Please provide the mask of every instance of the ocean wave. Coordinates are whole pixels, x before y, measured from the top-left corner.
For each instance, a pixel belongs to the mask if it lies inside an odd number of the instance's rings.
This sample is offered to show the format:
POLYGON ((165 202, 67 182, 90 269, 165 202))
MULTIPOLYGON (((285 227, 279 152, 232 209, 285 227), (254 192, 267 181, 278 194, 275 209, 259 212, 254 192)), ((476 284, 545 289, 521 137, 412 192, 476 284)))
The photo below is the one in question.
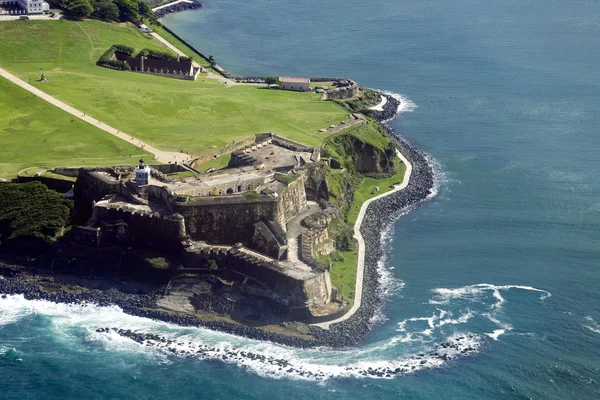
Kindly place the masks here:
POLYGON ((324 348, 310 349, 298 349, 263 341, 249 339, 196 327, 185 327, 126 314, 118 307, 105 307, 92 304, 58 304, 43 300, 27 300, 21 295, 12 295, 0 300, 0 316, 9 310, 21 317, 33 314, 45 315, 50 322, 50 333, 60 340, 73 342, 74 336, 78 345, 99 344, 108 351, 144 354, 153 357, 159 362, 172 362, 181 357, 202 360, 215 360, 239 366, 259 375, 274 378, 322 380, 350 377, 359 378, 387 378, 414 373, 427 368, 439 368, 460 357, 478 352, 484 342, 482 336, 470 333, 456 333, 439 339, 437 343, 426 343, 408 353, 402 335, 393 343, 377 343, 357 349, 337 350, 324 348))
POLYGON ((590 316, 586 316, 584 320, 589 321, 583 325, 585 328, 595 333, 596 333, 600 334, 600 324, 599 324, 590 316))
POLYGON ((457 288, 438 288, 432 289, 434 295, 427 303, 431 305, 447 305, 456 304, 457 299, 474 304, 481 304, 485 305, 485 311, 479 312, 478 316, 485 318, 497 326, 499 328, 487 333, 483 333, 494 340, 498 340, 498 337, 514 329, 512 325, 502 320, 502 308, 506 300, 500 292, 515 289, 541 293, 539 301, 543 301, 551 296, 550 292, 529 286, 519 285, 495 285, 484 283, 483 284, 469 285, 457 288))
POLYGON ((515 289, 538 292, 543 293, 539 296, 542 301, 551 296, 550 292, 529 286, 517 285, 495 285, 483 283, 481 284, 470 285, 457 288, 436 288, 431 290, 436 294, 430 301, 430 304, 448 304, 451 300, 458 299, 462 299, 474 302, 481 300, 481 296, 490 291, 495 301, 490 307, 491 309, 501 308, 505 300, 500 292, 515 289))
POLYGON ((413 112, 418 106, 407 97, 407 96, 387 90, 374 89, 380 92, 387 96, 391 97, 397 100, 399 103, 395 116, 383 122, 390 121, 399 115, 405 113, 413 112))

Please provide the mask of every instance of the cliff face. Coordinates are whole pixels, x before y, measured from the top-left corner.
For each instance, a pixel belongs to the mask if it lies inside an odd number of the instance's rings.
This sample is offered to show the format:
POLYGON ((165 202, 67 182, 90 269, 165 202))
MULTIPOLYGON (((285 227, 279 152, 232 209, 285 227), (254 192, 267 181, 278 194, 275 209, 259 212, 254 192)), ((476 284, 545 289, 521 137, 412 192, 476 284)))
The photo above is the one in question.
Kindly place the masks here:
POLYGON ((384 149, 379 148, 361 141, 355 138, 354 143, 354 155, 350 157, 353 160, 356 171, 363 173, 389 173, 394 171, 395 165, 395 156, 393 147, 388 147, 384 149))
POLYGON ((391 173, 395 172, 396 164, 396 157, 394 147, 388 137, 372 124, 368 124, 342 135, 335 136, 324 145, 326 150, 331 156, 331 166, 335 168, 343 168, 365 174, 374 174, 391 173))

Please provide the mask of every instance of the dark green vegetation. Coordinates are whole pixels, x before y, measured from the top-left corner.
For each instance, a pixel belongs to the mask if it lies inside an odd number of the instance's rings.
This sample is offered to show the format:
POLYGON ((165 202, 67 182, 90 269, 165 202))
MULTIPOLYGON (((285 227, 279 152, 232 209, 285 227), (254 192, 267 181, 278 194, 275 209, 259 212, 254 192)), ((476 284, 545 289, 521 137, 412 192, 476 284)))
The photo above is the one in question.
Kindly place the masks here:
POLYGON ((61 235, 68 221, 72 207, 72 202, 65 199, 63 195, 48 189, 47 187, 38 182, 32 182, 23 184, 9 183, 0 183, 0 246, 4 248, 16 248, 32 246, 49 246, 53 244, 57 237, 61 235))
POLYGON ((323 147, 331 158, 331 166, 335 168, 345 168, 348 172, 352 173, 356 172, 370 176, 386 176, 396 171, 397 158, 395 155, 395 148, 382 127, 374 121, 371 120, 368 124, 354 127, 329 137, 323 142, 323 147))
MULTIPOLYGON (((129 56, 133 56, 135 52, 134 48, 125 45, 115 44, 110 47, 106 52, 102 54, 96 63, 96 65, 114 69, 127 71, 131 70, 130 65, 123 61, 112 59, 116 52, 129 56)), ((191 61, 191 57, 178 57, 170 51, 164 51, 144 48, 135 57, 142 57, 154 59, 173 61, 180 61, 182 62, 191 61)))
POLYGON ((63 10, 68 18, 79 20, 90 17, 108 21, 124 22, 131 21, 141 21, 145 19, 153 22, 157 21, 149 5, 143 0, 49 0, 50 6, 63 10))
POLYGON ((115 69, 120 70, 131 70, 131 67, 126 63, 122 61, 118 60, 113 60, 112 57, 118 52, 129 55, 133 54, 135 50, 130 47, 122 45, 113 45, 104 53, 100 57, 96 63, 96 65, 115 69))
POLYGON ((343 106, 347 109, 352 112, 363 112, 369 115, 370 111, 367 109, 377 104, 380 102, 379 95, 375 92, 369 89, 363 88, 363 94, 360 98, 352 100, 336 100, 339 104, 343 106))
POLYGON ((274 177, 274 179, 286 185, 286 186, 295 181, 296 179, 297 178, 288 175, 282 174, 276 174, 274 177))
POLYGON ((358 257, 353 228, 361 207, 368 199, 382 194, 403 181, 406 167, 397 157, 395 148, 382 126, 371 120, 368 124, 356 127, 332 136, 325 140, 323 145, 325 152, 329 154, 331 167, 327 171, 327 178, 330 194, 330 201, 341 209, 342 217, 331 222, 329 228, 329 237, 335 241, 336 251, 328 256, 319 258, 320 263, 331 266, 331 279, 333 284, 342 290, 344 298, 352 305, 356 281, 356 274, 358 257))

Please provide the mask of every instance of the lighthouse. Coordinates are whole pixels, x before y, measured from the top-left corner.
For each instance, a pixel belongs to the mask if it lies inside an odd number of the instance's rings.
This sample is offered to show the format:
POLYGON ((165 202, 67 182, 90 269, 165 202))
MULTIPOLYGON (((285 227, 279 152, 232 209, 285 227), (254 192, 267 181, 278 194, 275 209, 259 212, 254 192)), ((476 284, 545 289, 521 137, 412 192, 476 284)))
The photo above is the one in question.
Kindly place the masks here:
POLYGON ((140 159, 138 167, 135 170, 135 182, 138 186, 147 185, 149 184, 150 174, 150 167, 145 165, 144 160, 140 159))

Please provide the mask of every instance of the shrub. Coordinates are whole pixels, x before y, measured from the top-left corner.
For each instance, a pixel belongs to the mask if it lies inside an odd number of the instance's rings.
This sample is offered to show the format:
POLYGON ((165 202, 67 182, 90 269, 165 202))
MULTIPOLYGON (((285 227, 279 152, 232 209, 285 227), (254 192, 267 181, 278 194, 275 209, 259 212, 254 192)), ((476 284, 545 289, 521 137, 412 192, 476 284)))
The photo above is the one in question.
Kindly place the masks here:
POLYGON ((21 242, 51 244, 67 223, 73 206, 71 201, 65 199, 63 195, 50 190, 38 181, 28 183, 0 183, 0 245, 7 247, 21 242))
POLYGON ((114 50, 115 51, 126 54, 127 55, 132 56, 135 51, 135 49, 131 47, 124 45, 118 44, 116 44, 112 46, 114 50))
POLYGON ((127 46, 121 45, 112 45, 106 52, 101 55, 99 59, 96 63, 96 65, 119 70, 131 70, 131 67, 125 62, 117 60, 111 60, 116 51, 130 55, 135 51, 133 48, 127 46))
POLYGON ((138 53, 137 57, 142 56, 155 59, 173 61, 177 61, 177 57, 171 54, 171 53, 160 51, 149 49, 143 49, 138 53))

